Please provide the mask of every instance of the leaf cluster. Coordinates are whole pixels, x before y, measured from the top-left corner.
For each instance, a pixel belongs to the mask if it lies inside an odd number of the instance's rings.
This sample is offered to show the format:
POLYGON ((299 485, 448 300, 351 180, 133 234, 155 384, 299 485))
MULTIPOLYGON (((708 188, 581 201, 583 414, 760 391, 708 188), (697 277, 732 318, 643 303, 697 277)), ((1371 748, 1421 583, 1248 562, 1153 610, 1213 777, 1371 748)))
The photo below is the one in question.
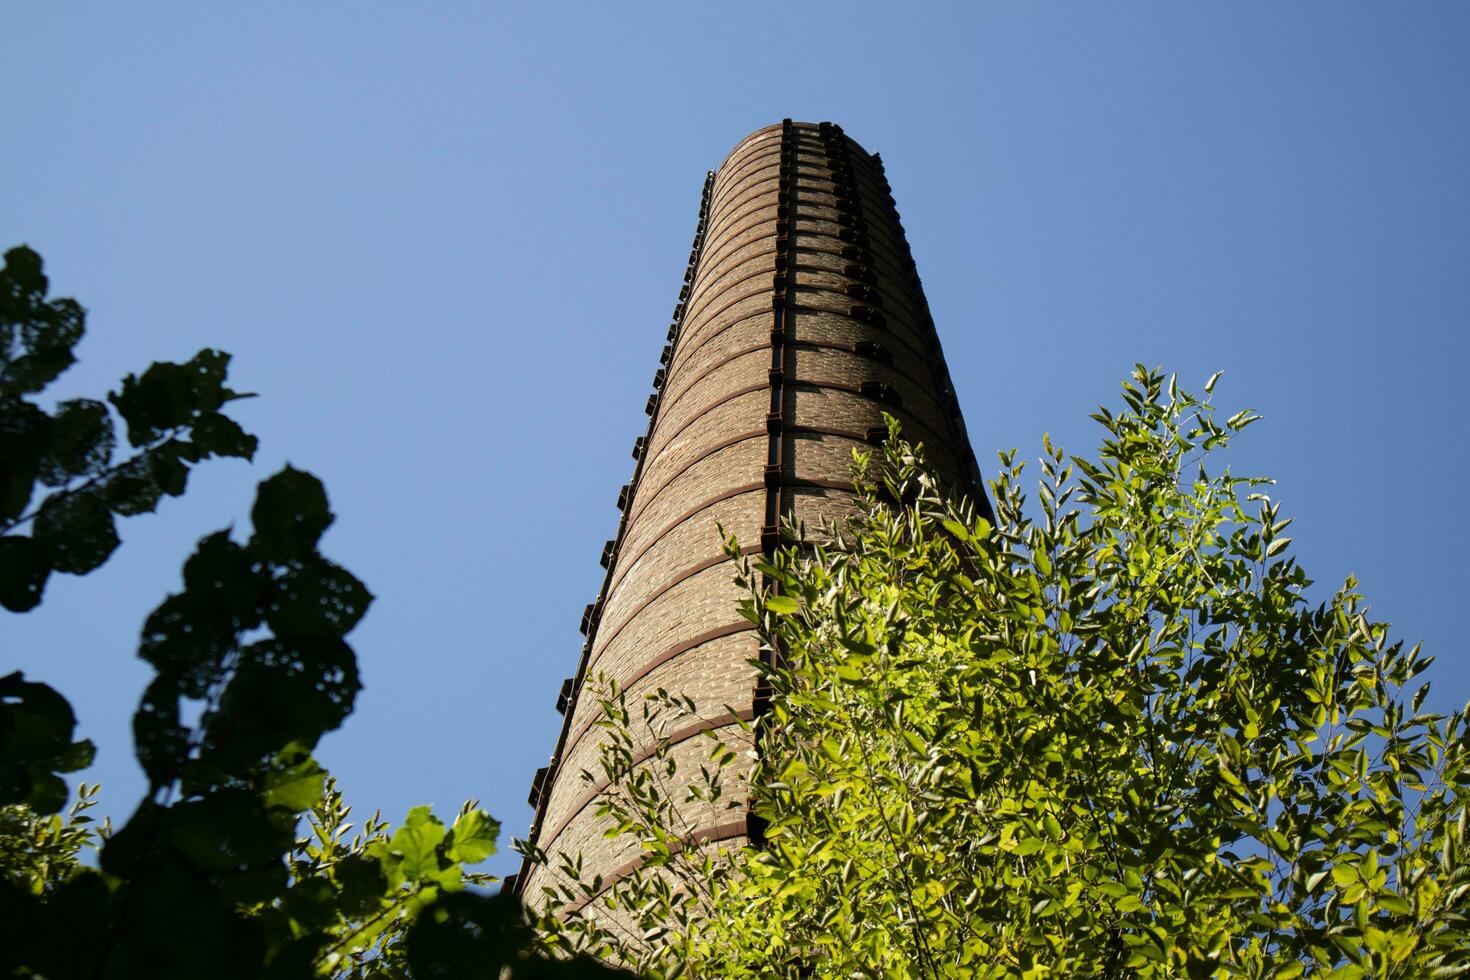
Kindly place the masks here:
POLYGON ((186 363, 155 363, 139 376, 129 375, 107 399, 125 423, 131 455, 116 459, 117 437, 109 405, 94 399, 65 399, 48 412, 31 399, 76 362, 74 349, 85 333, 85 310, 71 298, 50 299, 40 256, 20 245, 6 252, 0 274, 0 606, 18 613, 37 606, 52 572, 83 575, 102 565, 120 543, 115 518, 154 511, 162 497, 182 495, 192 466, 212 457, 252 458, 258 442, 222 411, 226 403, 246 396, 225 387, 229 354, 203 349, 186 363))
POLYGON ((65 816, 58 814, 45 815, 27 804, 11 804, 0 808, 0 880, 36 896, 48 894, 76 874, 82 866, 82 855, 85 850, 97 848, 110 833, 110 823, 105 819, 99 826, 88 812, 97 806, 99 785, 81 783, 75 800, 65 816))
MULTIPOLYGON (((202 538, 182 569, 183 588, 160 603, 144 624, 138 654, 154 670, 134 717, 135 751, 149 782, 148 795, 115 834, 89 827, 95 787, 86 787, 67 817, 52 816, 66 803, 65 774, 89 765, 93 746, 75 737, 76 718, 62 694, 16 673, 0 678, 0 975, 86 980, 137 978, 418 978, 492 975, 511 978, 611 975, 596 964, 539 957, 518 903, 468 890, 494 879, 464 869, 492 855, 499 825, 472 803, 449 826, 420 806, 396 830, 375 817, 349 840, 348 808, 312 754, 321 737, 344 723, 362 686, 356 656, 346 639, 374 599, 361 580, 320 553, 319 541, 334 519, 324 487, 313 475, 289 466, 259 484, 245 541, 225 529, 202 538), (99 850, 95 868, 80 861, 86 847, 99 850)), ((225 386, 228 355, 206 350, 186 364, 159 363, 126 380, 108 399, 126 424, 133 456, 115 463, 112 419, 101 401, 64 402, 50 415, 28 401, 73 362, 84 315, 73 300, 48 301, 39 256, 20 247, 7 253, 0 289, 0 603, 17 613, 34 608, 51 571, 85 574, 99 566, 118 544, 113 517, 151 510, 162 495, 183 493, 190 466, 214 456, 252 456, 256 442, 219 410, 238 395, 225 386), (27 511, 37 483, 54 491, 27 511)))
MULTIPOLYGON (((1246 976, 1419 977, 1470 973, 1470 864, 1466 861, 1467 715, 1424 712, 1428 656, 1391 639, 1351 582, 1313 603, 1267 480, 1234 477, 1218 456, 1258 415, 1217 416, 1209 393, 1196 398, 1160 372, 1139 368, 1124 385, 1122 410, 1097 412, 1104 436, 1095 458, 1072 456, 1044 441, 1033 509, 1014 453, 1002 454, 992 523, 965 502, 948 499, 894 424, 881 454, 855 460, 863 498, 850 525, 740 568, 751 595, 745 609, 779 664, 764 673, 774 697, 756 732, 759 758, 748 789, 766 836, 698 883, 711 896, 693 919, 644 891, 639 925, 672 930, 668 955, 644 962, 650 975, 838 977, 1246 976)), ((567 943, 642 950, 586 916, 587 926, 567 943)), ((612 827, 645 842, 658 810, 644 804, 646 818, 612 827)), ((686 878, 666 894, 693 893, 686 878)))

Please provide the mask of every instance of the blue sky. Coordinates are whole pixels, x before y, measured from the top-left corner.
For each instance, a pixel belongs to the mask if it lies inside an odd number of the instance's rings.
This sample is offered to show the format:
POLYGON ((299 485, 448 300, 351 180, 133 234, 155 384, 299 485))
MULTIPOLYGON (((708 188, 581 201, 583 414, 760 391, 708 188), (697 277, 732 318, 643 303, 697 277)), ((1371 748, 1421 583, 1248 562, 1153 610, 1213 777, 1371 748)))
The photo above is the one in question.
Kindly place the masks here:
POLYGON ((416 802, 447 811, 477 796, 516 834, 527 826, 526 788, 556 738, 555 691, 577 662, 579 613, 600 584, 599 552, 616 525, 615 504, 688 252, 703 176, 744 133, 785 117, 836 121, 886 163, 982 467, 1011 445, 1034 457, 1043 432, 1077 450, 1096 445, 1088 412, 1109 401, 1133 361, 1166 366, 1196 386, 1223 368, 1217 402, 1263 413, 1233 458, 1236 470, 1274 475, 1303 563, 1324 588, 1357 573, 1376 614, 1440 657, 1434 702, 1446 709, 1470 697, 1470 656, 1456 636, 1465 600, 1458 497, 1468 483, 1462 400, 1470 308, 1470 4, 1026 4, 425 4, 7 4, 0 33, 0 247, 26 241, 45 256, 55 291, 87 305, 91 330, 59 395, 100 394, 127 372, 211 346, 233 352, 236 387, 260 393, 235 413, 262 441, 256 463, 220 462, 197 471, 189 495, 121 526, 125 545, 99 573, 53 580, 42 608, 0 625, 0 671, 18 666, 66 692, 102 753, 92 772, 121 819, 142 792, 127 725, 147 671, 134 655, 141 620, 179 581, 179 567, 200 535, 247 518, 255 484, 288 460, 323 477, 339 517, 323 550, 362 577, 379 598, 354 638, 367 684, 354 715, 319 751, 353 801, 398 820, 416 802))

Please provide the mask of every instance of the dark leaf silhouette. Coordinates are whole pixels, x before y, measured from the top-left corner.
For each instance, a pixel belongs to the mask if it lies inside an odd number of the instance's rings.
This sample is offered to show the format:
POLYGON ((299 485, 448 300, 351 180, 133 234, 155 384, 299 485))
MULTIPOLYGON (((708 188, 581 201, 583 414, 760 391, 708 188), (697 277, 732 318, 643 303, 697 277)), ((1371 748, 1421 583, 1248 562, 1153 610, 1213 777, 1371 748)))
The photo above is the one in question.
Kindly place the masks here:
POLYGON ((134 455, 115 462, 116 434, 107 403, 85 398, 62 401, 50 415, 24 397, 41 391, 75 361, 73 349, 85 333, 85 312, 74 300, 45 298, 48 286, 39 255, 22 245, 7 252, 0 273, 0 536, 5 534, 0 572, 0 607, 23 613, 39 604, 50 571, 85 574, 104 563, 120 543, 113 517, 152 512, 162 496, 183 494, 191 466, 213 457, 253 457, 257 440, 219 410, 228 402, 243 396, 225 386, 229 355, 206 349, 184 364, 156 362, 139 376, 129 375, 108 399, 124 419, 134 455), (55 490, 36 506, 37 484, 55 490))
POLYGON ((255 531, 251 544, 262 557, 272 561, 287 562, 299 559, 313 552, 320 537, 333 521, 323 486, 314 476, 288 466, 260 486, 252 513, 252 520, 255 531))
POLYGON ((41 462, 40 480, 48 486, 56 487, 63 486, 73 479, 97 476, 103 472, 111 461, 115 446, 115 438, 111 419, 105 404, 91 399, 76 399, 61 403, 52 419, 50 447, 41 462))
POLYGON ((72 492, 60 491, 48 497, 34 520, 33 539, 47 557, 52 568, 57 571, 79 575, 89 572, 103 564, 120 543, 113 516, 99 493, 90 488, 72 492))
POLYGON ((6 251, 4 268, 0 268, 0 395, 6 396, 39 392, 75 362, 72 349, 84 334, 84 311, 71 299, 45 300, 48 285, 40 256, 24 245, 6 251))
POLYGON ((73 741, 76 720, 68 701, 48 685, 26 681, 19 671, 0 678, 0 805, 18 803, 44 814, 54 813, 64 805, 67 793, 65 783, 56 774, 76 771, 91 763, 95 751, 90 741, 73 741))
MULTIPOLYGON (((500 962, 516 977, 607 975, 603 969, 534 956, 518 911, 460 891, 494 879, 463 870, 493 854, 498 823, 469 803, 450 827, 420 807, 395 831, 375 816, 348 840, 347 806, 311 753, 320 739, 347 719, 361 686, 356 655, 345 640, 374 600, 363 582, 319 553, 317 544, 333 520, 325 489, 313 475, 289 466, 259 485, 248 540, 240 544, 227 529, 203 537, 183 567, 182 589, 162 601, 144 623, 137 653, 155 672, 132 719, 136 755, 149 779, 149 793, 115 835, 93 832, 82 801, 61 818, 68 790, 60 775, 89 765, 93 745, 73 738, 77 720, 60 693, 15 673, 0 681, 0 918, 0 976, 42 976, 57 980, 208 977, 229 980, 406 977, 408 929, 429 914, 433 925, 414 942, 426 975, 480 976, 500 962), (76 856, 86 841, 100 850, 96 871, 76 856), (312 833, 297 837, 304 816, 312 833)), ((39 255, 22 247, 9 252, 0 275, 0 605, 16 613, 36 607, 51 571, 86 575, 119 546, 115 517, 145 513, 186 489, 192 467, 215 456, 252 458, 257 441, 220 409, 241 396, 225 385, 229 355, 206 348, 185 364, 159 363, 126 378, 108 400, 124 422, 132 455, 119 461, 109 406, 88 398, 62 402, 51 415, 27 401, 73 363, 85 316, 73 300, 49 300, 39 255), (53 490, 37 506, 36 485, 53 490)))
POLYGON ((0 606, 14 612, 23 612, 35 607, 40 602, 46 581, 51 571, 50 565, 40 547, 28 536, 0 536, 0 606))

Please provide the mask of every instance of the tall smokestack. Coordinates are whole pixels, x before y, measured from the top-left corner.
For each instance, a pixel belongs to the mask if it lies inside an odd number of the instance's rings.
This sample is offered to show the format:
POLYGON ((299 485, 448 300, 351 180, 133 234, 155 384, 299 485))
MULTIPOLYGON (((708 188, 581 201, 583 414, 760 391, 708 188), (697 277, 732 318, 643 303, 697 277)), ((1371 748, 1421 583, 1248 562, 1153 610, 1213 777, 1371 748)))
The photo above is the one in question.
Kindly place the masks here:
MULTIPOLYGON (((706 180, 693 249, 648 403, 650 430, 634 444, 634 476, 617 497, 622 520, 602 554, 608 577, 582 619, 585 644, 576 675, 563 685, 557 704, 566 717, 551 762, 534 779, 531 842, 551 856, 581 853, 587 878, 600 874, 608 885, 638 866, 639 853, 624 840, 606 839, 596 813, 599 785, 583 781, 582 770, 598 771, 599 707, 588 680, 601 673, 616 679, 634 704, 658 688, 693 697, 705 710, 730 705, 735 713, 673 734, 681 773, 698 773, 709 752, 702 731, 754 718, 757 642, 753 626, 736 611, 740 598, 716 526, 736 536, 747 553, 772 552, 780 543, 780 520, 791 515, 809 525, 846 517, 855 507, 849 470, 852 452, 882 440, 884 411, 901 419, 905 438, 923 443, 931 466, 984 507, 985 496, 929 311, 880 159, 866 152, 836 125, 785 122, 750 133, 706 180)), ((679 814, 693 844, 739 844, 751 833, 743 809, 731 809, 690 803, 679 814)), ((555 872, 527 864, 513 885, 535 903, 555 872)))

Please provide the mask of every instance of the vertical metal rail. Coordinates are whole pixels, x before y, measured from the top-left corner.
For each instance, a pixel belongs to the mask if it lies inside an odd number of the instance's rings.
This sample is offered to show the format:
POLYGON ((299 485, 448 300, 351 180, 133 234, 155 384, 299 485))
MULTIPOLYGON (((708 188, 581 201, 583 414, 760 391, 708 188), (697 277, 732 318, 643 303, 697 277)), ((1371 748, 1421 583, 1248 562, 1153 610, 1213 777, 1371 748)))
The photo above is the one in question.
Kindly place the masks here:
POLYGON ((791 313, 788 289, 794 270, 791 245, 795 224, 796 188, 795 142, 792 119, 784 119, 782 125, 780 157, 770 340, 771 360, 768 373, 770 398, 767 416, 768 448, 764 474, 766 496, 761 538, 762 554, 770 561, 780 544, 780 523, 783 510, 784 432, 786 408, 785 382, 788 324, 791 313))
POLYGON ((635 439, 632 454, 636 461, 632 480, 620 489, 617 505, 621 513, 615 537, 606 542, 599 561, 606 570, 597 598, 584 609, 580 627, 585 638, 576 674, 563 682, 555 705, 564 718, 556 746, 548 765, 537 770, 527 799, 534 810, 533 821, 527 838, 528 852, 518 873, 505 878, 502 889, 517 894, 521 894, 533 866, 532 855, 537 849, 553 782, 569 735, 576 707, 584 686, 603 608, 629 521, 630 506, 644 467, 646 447, 651 443, 668 367, 672 362, 679 337, 682 332, 689 294, 702 256, 716 171, 708 171, 703 186, 697 225, 676 307, 653 381, 653 390, 645 409, 650 418, 647 433, 635 439))
MULTIPOLYGON (((796 143, 792 118, 782 120, 780 153, 770 341, 771 358, 768 373, 770 396, 766 421, 768 444, 764 475, 766 493, 760 543, 763 557, 771 562, 781 544, 781 522, 786 502, 783 495, 786 416, 787 412, 786 381, 789 340, 794 339, 793 310, 790 300, 795 270, 793 241, 796 225, 797 190, 796 143)), ((773 691, 768 680, 763 677, 757 679, 752 700, 756 752, 761 753, 763 718, 769 710, 773 691)), ((747 804, 746 835, 752 845, 761 846, 765 839, 766 821, 747 804)), ((776 666, 783 658, 780 650, 770 646, 761 651, 762 662, 768 668, 776 666)), ((762 585, 772 594, 779 593, 780 583, 768 576, 762 585)))
MULTIPOLYGON (((843 255, 853 263, 844 267, 844 274, 853 281, 846 289, 847 294, 857 300, 849 309, 849 317, 881 330, 888 328, 888 322, 881 309, 884 304, 883 294, 875 287, 878 280, 866 222, 862 190, 853 173, 851 144, 838 124, 823 122, 818 128, 834 189, 834 201, 840 240, 844 241, 843 255)), ((897 399, 886 384, 874 381, 860 385, 861 394, 895 405, 897 399)), ((878 446, 886 437, 887 430, 882 425, 870 427, 865 434, 868 442, 878 446)), ((882 359, 881 345, 869 342, 855 346, 855 350, 866 356, 876 353, 882 359)))

